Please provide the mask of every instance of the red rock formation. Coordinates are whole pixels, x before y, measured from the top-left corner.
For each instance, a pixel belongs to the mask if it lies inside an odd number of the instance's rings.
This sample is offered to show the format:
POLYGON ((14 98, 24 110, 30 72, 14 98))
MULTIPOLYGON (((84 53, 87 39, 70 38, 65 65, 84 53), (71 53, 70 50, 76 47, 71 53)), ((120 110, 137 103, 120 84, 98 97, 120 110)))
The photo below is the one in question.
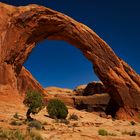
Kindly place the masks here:
POLYGON ((49 94, 61 94, 59 95, 64 94, 73 94, 73 90, 66 88, 52 87, 47 87, 46 89, 45 87, 45 91, 49 94))
POLYGON ((76 87, 73 91, 75 95, 79 96, 83 96, 84 90, 87 86, 88 85, 80 85, 76 87))
POLYGON ((106 110, 108 103, 110 99, 110 98, 109 94, 105 93, 103 94, 95 94, 91 96, 85 96, 87 97, 83 96, 77 96, 73 97, 75 106, 77 109, 86 109, 87 111, 94 112, 92 111, 96 112, 94 111, 99 112, 104 112, 106 110))
POLYGON ((21 71, 17 78, 17 84, 18 92, 19 90, 20 94, 24 94, 26 92, 24 91, 33 90, 38 90, 36 91, 41 92, 45 94, 46 94, 45 88, 44 90, 43 87, 37 82, 39 81, 35 81, 37 80, 32 76, 30 72, 28 71, 23 67, 22 67, 21 71))
POLYGON ((140 110, 140 76, 128 65, 122 60, 118 58, 111 48, 94 32, 86 26, 61 13, 55 11, 41 6, 36 5, 32 5, 19 7, 10 6, 2 3, 0 3, 0 64, 0 85, 9 85, 15 89, 18 89, 17 77, 21 71, 23 63, 24 63, 34 47, 35 47, 35 44, 45 39, 55 39, 64 40, 70 43, 78 48, 83 52, 84 56, 92 62, 95 72, 100 79, 106 87, 111 96, 115 103, 118 108, 116 110, 118 117, 122 118, 124 116, 130 118, 136 116, 140 110))
POLYGON ((103 82, 92 82, 90 83, 86 86, 86 87, 83 92, 83 96, 87 96, 97 94, 105 93, 106 91, 106 90, 103 84, 101 83, 103 82))

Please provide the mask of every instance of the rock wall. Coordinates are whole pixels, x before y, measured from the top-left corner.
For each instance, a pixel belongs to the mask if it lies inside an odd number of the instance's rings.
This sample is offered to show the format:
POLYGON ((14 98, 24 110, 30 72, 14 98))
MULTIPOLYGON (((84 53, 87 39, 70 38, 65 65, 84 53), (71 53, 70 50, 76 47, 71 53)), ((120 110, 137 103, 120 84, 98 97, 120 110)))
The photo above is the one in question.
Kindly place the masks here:
POLYGON ((119 118, 133 118, 137 116, 140 109, 140 76, 127 64, 117 56, 114 52, 96 33, 86 26, 59 12, 40 6, 36 5, 32 5, 17 7, 11 6, 1 3, 0 4, 0 66, 0 85, 9 85, 13 88, 18 90, 18 80, 17 80, 22 68, 22 66, 37 43, 45 39, 54 39, 63 40, 68 42, 81 50, 86 58, 90 60, 93 65, 95 72, 107 89, 110 94, 112 99, 117 107, 116 113, 119 118))

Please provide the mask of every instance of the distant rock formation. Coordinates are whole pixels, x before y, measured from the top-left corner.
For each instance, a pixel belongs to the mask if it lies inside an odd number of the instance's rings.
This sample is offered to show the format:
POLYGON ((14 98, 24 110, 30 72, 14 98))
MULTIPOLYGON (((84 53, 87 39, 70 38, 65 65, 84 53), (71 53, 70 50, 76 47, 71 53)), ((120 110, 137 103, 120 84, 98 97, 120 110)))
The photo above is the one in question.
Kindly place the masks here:
POLYGON ((22 69, 24 63, 33 49, 37 43, 45 39, 54 39, 63 40, 68 42, 76 47, 80 49, 83 54, 93 65, 95 72, 106 88, 111 97, 112 103, 111 101, 110 106, 116 106, 115 112, 118 118, 127 119, 133 118, 137 119, 140 108, 140 76, 127 64, 116 55, 113 51, 96 33, 86 26, 61 13, 55 11, 45 7, 32 4, 27 6, 16 7, 0 3, 0 86, 6 85, 9 86, 15 90, 24 89, 17 87, 21 84, 18 84, 19 79, 18 78, 22 69))
POLYGON ((86 87, 83 92, 83 96, 87 96, 97 94, 105 93, 106 91, 106 90, 102 82, 92 82, 90 83, 86 86, 86 87))
POLYGON ((95 94, 91 96, 75 96, 74 99, 74 104, 76 108, 82 110, 80 109, 85 109, 90 112, 105 112, 107 107, 110 100, 110 98, 109 94, 105 93, 103 94, 95 94))
POLYGON ((87 86, 88 85, 80 85, 78 86, 72 91, 75 92, 75 95, 79 95, 83 96, 84 91, 87 86))
POLYGON ((70 94, 74 91, 73 90, 66 88, 52 87, 49 87, 45 88, 45 90, 47 93, 48 94, 70 94))
MULTIPOLYGON (((105 112, 107 107, 110 100, 110 98, 109 94, 105 93, 100 94, 96 94, 89 96, 84 96, 79 94, 75 94, 75 91, 73 91, 69 89, 54 87, 48 87, 47 89, 46 87, 47 97, 45 97, 46 104, 48 103, 50 99, 55 98, 62 100, 66 105, 74 107, 80 110, 85 109, 86 111, 93 112, 97 111, 98 112, 105 112)), ((80 87, 84 87, 82 86, 77 86, 80 87)))
POLYGON ((102 82, 98 81, 99 82, 95 81, 92 81, 94 82, 91 82, 86 85, 81 85, 76 87, 73 91, 74 93, 75 91, 75 95, 80 96, 87 96, 97 94, 106 93, 106 91, 105 87, 102 82))

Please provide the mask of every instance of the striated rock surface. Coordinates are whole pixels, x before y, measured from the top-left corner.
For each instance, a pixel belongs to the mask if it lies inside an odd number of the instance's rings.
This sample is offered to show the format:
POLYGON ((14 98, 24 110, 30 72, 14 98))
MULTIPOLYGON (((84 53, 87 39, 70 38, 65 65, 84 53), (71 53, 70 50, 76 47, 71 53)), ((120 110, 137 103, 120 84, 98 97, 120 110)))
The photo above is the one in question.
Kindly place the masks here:
POLYGON ((84 89, 88 86, 86 85, 80 85, 76 87, 73 91, 76 95, 78 95, 82 96, 84 92, 84 89))
POLYGON ((0 4, 0 66, 0 86, 7 85, 14 89, 18 91, 19 88, 18 79, 23 64, 37 43, 45 39, 54 39, 63 40, 68 42, 76 47, 80 49, 84 56, 91 61, 95 72, 107 89, 107 91, 111 96, 112 101, 112 107, 114 103, 117 109, 115 111, 118 118, 136 118, 140 109, 140 76, 127 64, 116 55, 113 51, 96 33, 86 26, 61 13, 55 11, 45 7, 36 5, 32 5, 17 7, 11 6, 1 3, 0 4))
POLYGON ((74 99, 74 103, 76 108, 79 109, 86 109, 87 111, 94 112, 92 111, 101 112, 105 112, 106 109, 110 100, 110 98, 109 94, 105 93, 103 94, 93 94, 95 95, 84 97, 86 96, 75 96, 74 99))
POLYGON ((31 90, 35 90, 39 92, 44 93, 46 96, 46 91, 45 90, 31 74, 30 72, 23 67, 22 67, 21 71, 17 78, 17 86, 19 93, 24 95, 25 91, 31 90))
POLYGON ((70 94, 74 91, 73 90, 66 88, 52 87, 47 87, 46 89, 45 87, 45 92, 46 90, 47 94, 61 94, 59 95, 64 94, 70 94))
POLYGON ((59 94, 53 94, 51 95, 52 94, 47 95, 47 97, 45 97, 45 101, 47 105, 49 101, 50 100, 55 98, 58 99, 62 101, 67 105, 72 107, 75 108, 74 99, 74 97, 69 95, 59 94))

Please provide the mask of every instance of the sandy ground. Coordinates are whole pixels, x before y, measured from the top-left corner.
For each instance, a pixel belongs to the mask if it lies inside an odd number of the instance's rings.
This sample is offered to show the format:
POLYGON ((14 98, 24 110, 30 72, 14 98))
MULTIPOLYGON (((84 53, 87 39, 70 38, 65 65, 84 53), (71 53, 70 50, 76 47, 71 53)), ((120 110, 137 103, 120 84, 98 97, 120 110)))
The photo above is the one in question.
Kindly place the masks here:
MULTIPOLYGON (((45 140, 140 140, 140 123, 136 123, 135 125, 131 125, 129 121, 121 120, 117 120, 113 121, 112 119, 108 119, 102 118, 95 114, 84 111, 79 111, 70 107, 69 108, 69 114, 75 114, 79 117, 79 121, 73 121, 71 120, 69 124, 59 123, 52 119, 47 116, 48 115, 46 111, 46 109, 44 109, 38 114, 34 116, 33 117, 38 120, 43 124, 45 129, 43 130, 39 130, 39 132, 45 140), (111 133, 115 134, 117 136, 101 136, 97 133, 100 129, 104 129, 111 133), (124 135, 121 133, 125 131, 128 132, 136 131, 137 135, 138 136, 134 136, 124 135)), ((16 111, 21 116, 23 120, 25 119, 25 115, 27 108, 25 108, 23 104, 21 104, 20 100, 18 101, 14 101, 14 103, 12 103, 12 98, 10 99, 9 97, 9 103, 8 101, 6 102, 1 100, 0 103, 0 128, 5 129, 3 128, 14 129, 27 129, 27 125, 24 124, 20 126, 16 126, 10 125, 10 123, 16 111)))

